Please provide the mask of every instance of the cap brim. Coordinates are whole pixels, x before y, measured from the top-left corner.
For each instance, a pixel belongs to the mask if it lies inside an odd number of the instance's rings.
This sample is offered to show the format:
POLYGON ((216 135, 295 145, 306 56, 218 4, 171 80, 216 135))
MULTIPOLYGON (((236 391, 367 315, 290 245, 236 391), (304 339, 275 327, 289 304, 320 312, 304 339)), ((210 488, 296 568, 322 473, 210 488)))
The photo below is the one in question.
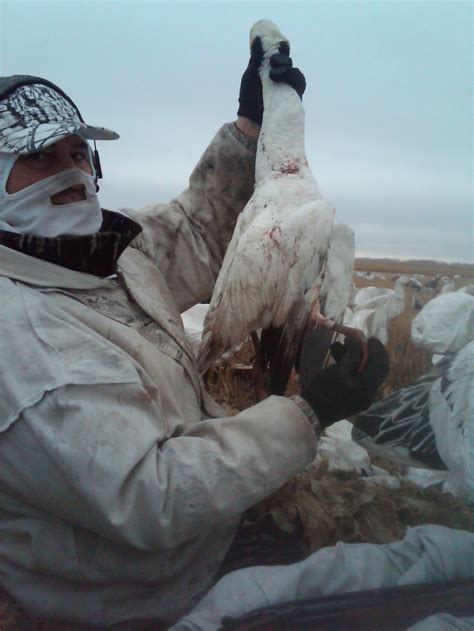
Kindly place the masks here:
POLYGON ((77 134, 87 140, 115 140, 119 138, 119 134, 114 131, 101 127, 86 124, 75 121, 63 121, 61 122, 52 122, 44 123, 31 127, 16 129, 12 128, 12 132, 8 136, 6 144, 8 153, 23 154, 35 152, 47 147, 72 134, 77 134))

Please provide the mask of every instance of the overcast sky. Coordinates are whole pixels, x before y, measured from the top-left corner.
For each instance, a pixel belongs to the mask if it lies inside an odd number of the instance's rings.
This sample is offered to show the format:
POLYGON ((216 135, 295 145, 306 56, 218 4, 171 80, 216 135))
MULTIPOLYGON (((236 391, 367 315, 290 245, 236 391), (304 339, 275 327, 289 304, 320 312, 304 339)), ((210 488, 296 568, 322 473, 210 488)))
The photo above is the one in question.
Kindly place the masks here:
POLYGON ((356 255, 464 261, 473 260, 472 115, 472 7, 470 2, 183 2, 93 1, 29 2, 0 0, 0 69, 2 74, 36 74, 57 83, 76 101, 86 121, 116 130, 121 136, 119 141, 99 143, 104 175, 101 190, 102 206, 139 208, 150 202, 166 202, 184 189, 193 166, 220 125, 235 118, 240 79, 248 60, 248 31, 258 18, 272 19, 291 41, 293 61, 305 74, 308 86, 305 95, 307 157, 325 198, 336 207, 337 218, 356 230, 356 255))

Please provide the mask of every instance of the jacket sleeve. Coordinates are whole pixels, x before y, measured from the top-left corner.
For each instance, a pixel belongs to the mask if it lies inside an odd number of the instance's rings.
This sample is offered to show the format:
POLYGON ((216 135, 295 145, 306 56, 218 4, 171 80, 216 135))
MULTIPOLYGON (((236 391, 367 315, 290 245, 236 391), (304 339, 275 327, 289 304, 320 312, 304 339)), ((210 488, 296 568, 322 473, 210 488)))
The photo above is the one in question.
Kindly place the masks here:
MULTIPOLYGON (((187 418, 173 418, 173 426, 188 427, 178 435, 172 434, 170 411, 160 389, 134 357, 101 335, 39 293, 8 281, 1 283, 0 302, 3 316, 0 320, 0 356, 8 358, 0 372, 0 453, 0 494, 19 501, 29 514, 36 512, 52 521, 56 518, 114 541, 143 550, 171 549, 210 534, 217 527, 233 529, 243 511, 279 487, 314 459, 316 437, 301 402, 274 396, 236 416, 211 419, 192 424, 187 418)), ((174 415, 186 415, 184 407, 174 415)))
POLYGON ((107 538, 145 550, 175 547, 211 530, 214 526, 233 523, 243 511, 281 486, 314 459, 316 438, 305 414, 296 403, 283 397, 271 397, 234 417, 208 420, 197 424, 180 436, 163 439, 164 420, 140 383, 107 384, 93 383, 65 386, 46 393, 38 403, 24 410, 20 418, 6 431, 0 434, 0 450, 2 454, 0 485, 31 506, 74 525, 78 525, 107 538))
POLYGON ((135 213, 132 217, 142 225, 144 231, 133 241, 133 246, 141 250, 156 263, 166 280, 175 300, 181 311, 203 300, 210 298, 228 244, 231 239, 237 217, 251 196, 254 186, 256 143, 237 130, 234 124, 228 123, 220 129, 192 172, 187 190, 168 204, 158 204, 135 213))

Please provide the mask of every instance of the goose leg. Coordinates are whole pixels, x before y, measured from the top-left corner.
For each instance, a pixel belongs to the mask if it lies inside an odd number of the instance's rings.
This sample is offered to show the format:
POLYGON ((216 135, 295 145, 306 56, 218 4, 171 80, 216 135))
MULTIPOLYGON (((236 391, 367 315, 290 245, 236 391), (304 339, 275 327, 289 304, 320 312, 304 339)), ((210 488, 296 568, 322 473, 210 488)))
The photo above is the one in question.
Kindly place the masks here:
POLYGON ((252 370, 251 377, 254 384, 257 400, 260 401, 268 397, 263 389, 264 375, 264 368, 262 364, 262 356, 261 341, 256 331, 252 331, 250 335, 255 351, 255 358, 252 370))
POLYGON ((365 366, 368 359, 368 346, 367 339, 364 333, 359 329, 339 324, 322 315, 320 309, 319 301, 317 301, 314 306, 311 312, 309 322, 315 328, 318 326, 324 326, 324 327, 346 336, 351 337, 359 342, 362 347, 362 359, 357 370, 359 373, 365 366))

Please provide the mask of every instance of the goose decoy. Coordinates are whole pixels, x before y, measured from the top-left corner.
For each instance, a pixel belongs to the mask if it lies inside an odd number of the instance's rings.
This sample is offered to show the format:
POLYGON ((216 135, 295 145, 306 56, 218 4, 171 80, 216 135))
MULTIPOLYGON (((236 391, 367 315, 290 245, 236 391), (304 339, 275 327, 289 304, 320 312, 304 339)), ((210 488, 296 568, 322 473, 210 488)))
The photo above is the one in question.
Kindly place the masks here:
POLYGON ((474 429, 474 409, 472 405, 472 385, 474 378, 474 340, 455 353, 447 355, 411 385, 396 391, 386 398, 374 404, 366 411, 356 416, 352 433, 354 441, 371 453, 411 466, 450 472, 454 487, 474 500, 474 470, 472 466, 472 433, 474 429))

